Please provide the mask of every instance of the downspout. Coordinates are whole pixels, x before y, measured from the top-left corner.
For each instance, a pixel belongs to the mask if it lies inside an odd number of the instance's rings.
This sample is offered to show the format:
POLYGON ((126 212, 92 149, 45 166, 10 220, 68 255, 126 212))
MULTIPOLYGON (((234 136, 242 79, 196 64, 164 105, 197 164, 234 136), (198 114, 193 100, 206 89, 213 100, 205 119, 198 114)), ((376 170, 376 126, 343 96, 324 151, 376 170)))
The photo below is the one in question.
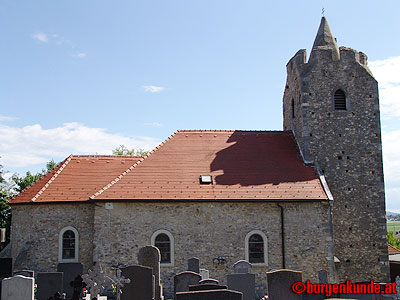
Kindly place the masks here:
POLYGON ((284 269, 286 268, 285 263, 285 239, 284 222, 284 213, 283 208, 278 202, 277 205, 280 209, 281 217, 281 239, 282 263, 282 268, 284 269))

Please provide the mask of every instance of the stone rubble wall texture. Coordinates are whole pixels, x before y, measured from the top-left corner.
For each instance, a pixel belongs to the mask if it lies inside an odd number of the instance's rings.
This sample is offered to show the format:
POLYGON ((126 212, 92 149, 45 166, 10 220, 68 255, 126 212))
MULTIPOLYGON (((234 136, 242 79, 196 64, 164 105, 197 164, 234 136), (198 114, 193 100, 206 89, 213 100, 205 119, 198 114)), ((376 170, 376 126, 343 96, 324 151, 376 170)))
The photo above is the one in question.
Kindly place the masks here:
MULTIPOLYGON (((226 285, 226 275, 233 272, 233 264, 237 261, 245 258, 245 235, 252 230, 262 230, 268 238, 268 266, 254 266, 253 271, 256 275, 258 294, 263 296, 266 291, 266 271, 282 268, 281 245, 281 231, 280 210, 276 203, 245 202, 239 203, 190 203, 186 202, 166 203, 131 203, 125 202, 113 203, 113 209, 107 210, 104 203, 99 202, 95 205, 94 228, 94 251, 102 254, 97 257, 106 266, 121 264, 126 266, 137 264, 137 254, 140 248, 150 244, 152 234, 159 229, 168 230, 173 235, 175 242, 175 261, 173 267, 161 266, 161 281, 166 299, 173 296, 173 275, 187 269, 187 260, 192 257, 199 257, 201 267, 209 270, 211 278, 219 280, 220 284, 226 285), (221 256, 227 260, 224 264, 213 264, 213 258, 221 256)), ((332 245, 332 237, 330 227, 330 203, 309 202, 307 203, 284 203, 286 238, 286 268, 303 271, 304 278, 317 282, 319 269, 329 269, 329 263, 333 258, 331 253, 332 245)))
POLYGON ((32 245, 23 264, 21 269, 35 270, 37 272, 41 272, 56 271, 59 257, 59 234, 62 228, 69 226, 73 226, 78 230, 79 236, 79 252, 78 259, 84 266, 83 271, 87 273, 87 269, 92 267, 93 255, 93 226, 94 208, 93 204, 74 204, 44 204, 12 205, 12 225, 11 229, 12 253, 12 257, 15 259, 25 243, 32 240, 32 245))
POLYGON ((300 50, 287 64, 287 82, 283 98, 284 130, 293 130, 305 161, 314 164, 323 172, 334 198, 333 207, 333 222, 335 254, 340 260, 338 271, 339 280, 364 281, 368 280, 389 281, 389 269, 387 247, 384 186, 378 85, 367 66, 367 55, 349 48, 340 47, 340 60, 333 60, 331 49, 314 49, 312 59, 306 63, 306 50, 300 50), (347 111, 334 111, 333 93, 338 89, 342 89, 346 93, 347 111), (292 98, 295 104, 295 119, 292 115, 292 98))

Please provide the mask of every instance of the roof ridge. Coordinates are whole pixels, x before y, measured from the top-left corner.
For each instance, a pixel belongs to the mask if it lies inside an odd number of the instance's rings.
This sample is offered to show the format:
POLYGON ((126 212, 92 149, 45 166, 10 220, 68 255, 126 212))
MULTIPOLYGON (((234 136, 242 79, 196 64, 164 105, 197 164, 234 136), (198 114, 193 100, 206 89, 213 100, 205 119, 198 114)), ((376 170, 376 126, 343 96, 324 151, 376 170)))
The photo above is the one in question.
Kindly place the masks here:
POLYGON ((114 158, 141 158, 144 156, 130 155, 109 155, 87 154, 79 155, 81 154, 75 154, 77 155, 72 155, 72 158, 78 158, 82 157, 95 158, 97 157, 104 158, 102 157, 107 158, 107 157, 114 158))
POLYGON ((227 129, 229 130, 221 129, 181 129, 176 131, 176 133, 189 132, 282 132, 282 133, 287 131, 281 130, 247 130, 227 129))
POLYGON ((8 200, 10 201, 14 200, 19 197, 25 192, 30 189, 33 185, 40 181, 47 175, 51 172, 56 172, 64 162, 66 160, 64 160, 62 161, 56 165, 53 169, 49 170, 41 176, 36 180, 26 187, 21 191, 17 194, 15 195, 10 199, 8 200))
POLYGON ((153 154, 155 152, 162 146, 180 132, 180 130, 177 130, 165 140, 146 155, 144 156, 138 161, 131 166, 125 171, 108 184, 98 191, 91 196, 88 198, 92 200, 94 199, 112 186, 133 170, 135 168, 142 162, 147 158, 153 154))
POLYGON ((72 153, 70 156, 65 159, 63 164, 61 166, 49 180, 39 191, 30 201, 30 202, 34 202, 47 188, 58 176, 66 166, 71 160, 73 156, 72 153))

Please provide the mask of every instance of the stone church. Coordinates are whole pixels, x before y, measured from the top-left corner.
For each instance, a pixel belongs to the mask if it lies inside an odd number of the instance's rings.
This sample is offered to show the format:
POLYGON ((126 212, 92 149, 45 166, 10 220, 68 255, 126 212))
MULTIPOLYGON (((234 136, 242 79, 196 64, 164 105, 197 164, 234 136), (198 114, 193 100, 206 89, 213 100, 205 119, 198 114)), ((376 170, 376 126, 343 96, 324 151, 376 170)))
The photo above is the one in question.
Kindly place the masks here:
POLYGON ((15 269, 31 269, 39 271, 55 271, 58 262, 82 262, 85 271, 98 262, 107 268, 136 264, 137 250, 146 245, 153 245, 159 248, 161 255, 161 279, 166 297, 173 291, 173 275, 186 269, 186 262, 191 256, 200 258, 201 267, 209 270, 210 276, 224 283, 235 262, 244 258, 252 263, 258 290, 265 291, 266 271, 284 268, 303 271, 303 280, 317 281, 319 270, 326 270, 330 281, 389 281, 389 271, 386 234, 385 207, 378 86, 367 65, 367 55, 352 49, 338 46, 325 18, 323 16, 309 59, 305 50, 299 50, 287 65, 287 78, 283 99, 284 131, 198 130, 178 130, 145 157, 94 155, 72 155, 10 201, 12 208, 11 250, 15 269))

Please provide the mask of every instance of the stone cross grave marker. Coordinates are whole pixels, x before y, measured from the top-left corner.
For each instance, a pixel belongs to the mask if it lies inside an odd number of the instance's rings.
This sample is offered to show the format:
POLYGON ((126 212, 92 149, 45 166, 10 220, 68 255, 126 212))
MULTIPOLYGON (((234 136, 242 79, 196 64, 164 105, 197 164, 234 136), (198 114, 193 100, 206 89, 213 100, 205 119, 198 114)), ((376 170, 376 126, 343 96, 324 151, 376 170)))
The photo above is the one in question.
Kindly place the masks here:
POLYGON ((138 264, 144 266, 149 267, 153 269, 153 274, 155 277, 155 285, 154 289, 155 293, 154 298, 155 296, 155 300, 163 300, 164 296, 163 298, 162 287, 160 281, 160 254, 159 249, 153 246, 146 246, 140 249, 139 248, 138 257, 138 264))
POLYGON ((94 271, 90 270, 89 268, 88 272, 89 273, 82 276, 83 280, 87 285, 87 286, 90 290, 90 295, 91 299, 96 298, 97 298, 98 294, 104 289, 104 285, 109 284, 113 282, 109 276, 108 277, 102 267, 100 262, 98 262, 94 268, 94 271))
POLYGON ((3 279, 2 283, 1 299, 10 300, 34 300, 34 278, 30 277, 26 277, 21 275, 18 275, 13 277, 3 279))
POLYGON ((251 273, 252 271, 252 266, 248 261, 244 260, 238 260, 234 265, 234 273, 237 274, 244 274, 251 273))

